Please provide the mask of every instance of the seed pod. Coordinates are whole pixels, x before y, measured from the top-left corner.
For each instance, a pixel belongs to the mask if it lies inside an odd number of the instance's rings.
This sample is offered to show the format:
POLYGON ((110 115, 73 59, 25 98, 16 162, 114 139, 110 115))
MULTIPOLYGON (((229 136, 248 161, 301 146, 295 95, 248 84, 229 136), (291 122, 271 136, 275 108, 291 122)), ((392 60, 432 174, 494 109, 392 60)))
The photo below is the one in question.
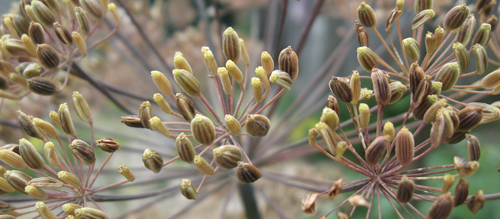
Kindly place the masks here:
POLYGON ((364 26, 372 28, 373 27, 376 25, 376 18, 375 14, 373 10, 369 5, 364 2, 361 2, 360 6, 357 9, 358 19, 364 26))
POLYGON ((337 113, 333 110, 327 107, 325 107, 322 112, 322 114, 320 118, 320 122, 325 122, 323 123, 327 124, 334 132, 339 124, 339 119, 337 113))
POLYGON ((71 216, 74 216, 75 214, 75 210, 82 208, 80 205, 71 203, 67 203, 63 205, 62 208, 65 213, 71 216))
POLYGON ((453 176, 449 174, 445 174, 443 177, 443 188, 442 186, 441 191, 443 194, 449 191, 449 189, 453 186, 454 182, 455 181, 454 176, 453 176))
POLYGON ((168 103, 161 94, 157 93, 155 93, 153 97, 154 101, 158 104, 163 111, 168 114, 173 114, 173 110, 172 109, 168 103))
POLYGON ((189 179, 182 179, 180 187, 181 194, 185 197, 190 200, 194 200, 198 199, 198 194, 196 190, 189 179))
POLYGON ((194 118, 195 112, 194 105, 192 101, 187 97, 181 94, 182 93, 177 93, 175 97, 176 97, 176 105, 179 112, 184 118, 186 120, 189 122, 194 118))
POLYGON ((87 123, 91 124, 92 122, 92 117, 89 105, 88 104, 84 97, 78 91, 74 91, 72 96, 72 100, 73 106, 77 114, 80 118, 82 120, 87 123))
POLYGON ((267 75, 263 67, 260 66, 256 68, 255 71, 256 74, 263 84, 266 89, 266 90, 270 91, 271 87, 270 86, 269 79, 268 81, 267 75))
POLYGON ((369 146, 366 151, 366 156, 365 154, 366 161, 370 166, 374 166, 378 164, 379 160, 381 159, 383 155, 390 143, 389 138, 389 136, 380 136, 375 139, 372 142, 369 146))
POLYGON ((23 72, 23 76, 27 78, 31 78, 39 76, 43 71, 43 70, 42 66, 38 63, 29 63, 26 67, 22 72, 23 72))
POLYGON ((437 198, 433 203, 428 212, 427 217, 430 219, 440 219, 447 218, 450 214, 453 208, 453 198, 450 193, 446 193, 437 197, 437 198))
POLYGON ((230 76, 239 83, 241 84, 242 83, 244 78, 243 75, 243 74, 236 64, 231 60, 228 60, 226 63, 226 68, 230 76))
POLYGON ((44 148, 44 154, 50 166, 51 166, 54 168, 60 168, 61 164, 59 159, 57 150, 55 148, 54 144, 51 142, 46 142, 44 148))
MULTIPOLYGON (((369 45, 369 37, 368 33, 364 28, 360 26, 361 27, 357 27, 357 39, 358 37, 359 46, 364 46, 368 47, 369 45)), ((387 28, 386 29, 387 31, 387 28)))
POLYGON ((58 92, 60 91, 60 89, 57 83, 51 79, 44 77, 43 77, 37 76, 39 77, 34 77, 26 80, 27 82, 28 88, 33 92, 37 94, 46 96, 53 95, 58 92))
POLYGON ((261 172, 254 166, 252 164, 241 162, 243 161, 238 161, 237 164, 236 174, 239 181, 244 184, 248 183, 252 183, 256 181, 262 177, 263 176, 261 172))
POLYGON ((437 111, 446 106, 446 99, 440 99, 430 106, 425 113, 423 119, 424 123, 428 124, 429 123, 434 122, 436 119, 437 111))
POLYGON ((212 121, 208 118, 202 115, 198 114, 197 114, 191 122, 191 131, 193 135, 194 138, 200 143, 204 145, 208 146, 212 145, 216 138, 215 127, 212 121))
POLYGON ((480 107, 468 105, 468 106, 463 109, 459 111, 458 115, 460 123, 456 131, 468 131, 472 129, 479 124, 482 118, 482 111, 480 107))
POLYGON ((279 85, 287 90, 290 90, 292 85, 293 81, 288 73, 280 70, 277 70, 273 71, 269 79, 270 82, 275 83, 279 85))
POLYGON ((306 214, 311 215, 315 215, 316 213, 316 200, 319 195, 318 193, 310 193, 305 197, 307 198, 302 199, 301 210, 303 212, 306 214))
POLYGON ((368 207, 370 206, 370 202, 369 202, 361 195, 352 195, 348 200, 350 204, 354 207, 359 206, 363 206, 368 207))
POLYGON ((479 44, 475 44, 472 48, 472 52, 475 54, 476 60, 476 74, 480 75, 484 73, 488 67, 488 55, 484 47, 479 44))
POLYGON ((30 55, 28 50, 26 48, 21 40, 12 38, 11 38, 4 40, 2 47, 11 55, 16 57, 23 56, 28 56, 30 55))
POLYGON ((13 15, 11 19, 12 20, 12 24, 15 30, 17 31, 18 35, 23 35, 28 33, 29 25, 30 25, 30 21, 24 16, 17 14, 15 15, 13 15))
POLYGON ((458 65, 460 66, 461 74, 462 74, 468 69, 470 62, 470 57, 469 53, 465 47, 465 46, 460 43, 456 43, 454 44, 453 45, 454 53, 457 60, 458 65))
POLYGON ((353 98, 352 90, 347 82, 341 78, 336 77, 332 75, 332 79, 329 82, 329 86, 331 91, 343 102, 347 104, 348 103, 352 102, 353 98))
POLYGON ((57 22, 56 21, 53 25, 55 34, 56 34, 60 41, 69 46, 71 46, 73 42, 70 32, 62 25, 57 22))
POLYGON ((430 9, 426 9, 421 11, 417 14, 416 15, 412 21, 412 30, 416 30, 427 22, 433 19, 435 15, 435 14, 434 10, 430 9))
POLYGON ((476 30, 476 25, 477 27, 476 20, 474 14, 469 14, 467 18, 460 29, 457 34, 457 41, 465 46, 468 46, 471 41, 472 41, 474 34, 476 30))
POLYGON ((176 53, 175 51, 174 62, 174 67, 177 69, 183 69, 191 73, 193 73, 191 66, 189 64, 185 58, 184 58, 182 53, 178 51, 176 53))
POLYGON ((478 211, 483 208, 485 201, 484 194, 482 190, 479 190, 477 193, 467 200, 466 204, 469 210, 475 215, 477 212, 478 211))
POLYGON ((350 81, 350 86, 353 96, 352 102, 354 106, 355 105, 357 104, 360 98, 361 90, 361 79, 358 72, 357 71, 353 71, 352 74, 350 81))
POLYGON ((26 164, 25 162, 20 155, 12 151, 6 149, 2 149, 1 151, 0 149, 0 160, 13 168, 19 169, 23 169, 26 168, 26 164))
POLYGON ((48 199, 48 194, 39 188, 38 188, 34 186, 29 185, 25 187, 25 192, 32 197, 38 200, 44 200, 48 199))
POLYGON ((214 168, 202 157, 200 156, 195 156, 194 159, 194 163, 197 168, 201 173, 206 174, 212 176, 215 174, 214 168))
POLYGON ((21 13, 25 18, 29 18, 30 19, 34 22, 40 23, 34 12, 33 11, 32 7, 29 2, 21 1, 20 8, 21 13))
POLYGON ((416 14, 420 13, 422 11, 428 9, 432 9, 433 7, 433 0, 415 0, 414 3, 414 10, 416 14))
POLYGON ((360 103, 359 106, 359 110, 358 108, 359 114, 360 126, 365 129, 369 127, 368 126, 370 123, 370 110, 368 105, 364 103, 360 103))
POLYGON ((120 149, 121 145, 118 142, 114 141, 110 138, 104 138, 96 141, 96 146, 100 148, 104 151, 110 153, 112 153, 120 149))
POLYGON ((231 60, 236 63, 239 59, 241 53, 241 49, 240 42, 238 35, 235 30, 231 27, 228 27, 224 32, 222 38, 222 49, 224 56, 227 60, 231 60))
POLYGON ((232 135, 239 136, 241 133, 241 125, 237 119, 233 116, 229 114, 226 114, 224 120, 226 125, 229 131, 232 135))
POLYGON ((221 67, 217 70, 223 89, 224 93, 229 96, 231 93, 233 89, 232 85, 231 84, 231 80, 229 76, 228 71, 225 67, 221 67))
POLYGON ((397 192, 396 196, 398 201, 402 203, 406 203, 412 200, 415 185, 414 181, 410 179, 405 175, 403 175, 401 180, 399 183, 397 192))
POLYGON ((175 145, 180 158, 184 161, 188 163, 193 163, 196 153, 191 142, 187 136, 183 133, 181 133, 177 136, 176 140, 175 145))
POLYGON ((4 219, 4 215, 6 216, 12 216, 10 217, 6 218, 8 219, 15 218, 13 219, 17 218, 13 216, 12 215, 14 215, 18 213, 14 211, 15 209, 12 205, 6 202, 2 201, 0 201, 0 214, 2 214, 0 218, 4 219), (7 215, 10 214, 12 214, 11 215, 7 215))
POLYGON ((435 80, 441 82, 442 84, 441 91, 444 92, 451 90, 457 81, 461 71, 460 65, 456 62, 450 62, 452 63, 447 63, 443 66, 440 69, 436 75, 435 80))
POLYGON ((32 177, 20 171, 14 170, 8 170, 4 175, 4 177, 7 181, 13 188, 19 192, 26 194, 24 188, 26 187, 28 180, 29 182, 32 178, 32 177))
POLYGON ((341 178, 332 183, 327 193, 329 199, 333 200, 338 194, 340 194, 343 188, 343 179, 341 178))
MULTIPOLYGON (((103 10, 100 4, 94 0, 79 0, 80 4, 88 13, 93 19, 97 20, 101 20, 103 17, 103 10)), ((106 5, 107 7, 107 4, 106 5)))
POLYGON ((451 144, 455 144, 459 143, 466 138, 466 134, 468 134, 468 132, 464 132, 456 131, 458 132, 454 132, 452 136, 446 141, 446 143, 451 144))
POLYGON ((320 122, 315 125, 315 129, 320 133, 327 147, 330 152, 331 153, 335 155, 336 151, 336 143, 337 145, 334 135, 334 131, 326 124, 322 122, 320 122))
POLYGON ((493 30, 494 32, 498 23, 498 18, 494 15, 491 16, 491 17, 487 19, 486 23, 490 24, 492 32, 493 30))
POLYGON ((268 76, 269 77, 274 68, 274 62, 270 54, 266 51, 263 51, 261 55, 261 63, 264 69, 265 69, 268 76))
POLYGON ((488 24, 483 22, 477 31, 475 36, 472 42, 472 45, 480 44, 481 45, 484 47, 487 47, 487 45, 491 36, 491 25, 488 24))
POLYGON ((140 128, 145 128, 142 124, 140 118, 139 119, 137 115, 130 115, 126 116, 122 116, 120 122, 123 123, 129 127, 140 128))
POLYGON ((335 111, 337 114, 338 115, 340 116, 340 107, 339 107, 337 99, 332 95, 328 95, 328 107, 335 111))
POLYGON ((2 194, 6 194, 11 193, 16 191, 8 182, 4 177, 3 179, 4 174, 1 174, 0 181, 0 190, 2 194))
POLYGON ((71 35, 71 37, 78 50, 83 56, 84 58, 87 54, 87 46, 85 41, 81 35, 78 32, 74 31, 73 31, 71 35))
POLYGON ((95 157, 95 153, 92 147, 82 140, 76 139, 69 145, 74 156, 76 157, 88 166, 92 165, 94 164, 96 159, 95 157))
POLYGON ((378 56, 369 48, 365 46, 361 47, 358 47, 357 50, 357 57, 358 61, 365 71, 369 72, 373 71, 371 70, 376 67, 378 63, 378 56))
POLYGON ((35 169, 41 169, 45 167, 45 165, 44 161, 42 157, 35 148, 32 143, 27 140, 23 138, 19 140, 19 151, 22 158, 28 167, 35 169))
POLYGON ((50 177, 37 177, 39 178, 34 178, 27 182, 27 185, 29 185, 37 187, 44 187, 55 188, 59 188, 63 186, 64 184, 64 183, 54 178, 50 177))
POLYGON ((469 160, 472 161, 478 161, 480 157, 480 143, 478 139, 474 135, 466 134, 466 140, 467 138, 466 144, 469 157, 469 160))
POLYGON ((413 63, 412 65, 411 63, 409 74, 410 85, 410 89, 411 93, 415 95, 416 91, 419 86, 421 82, 424 78, 425 77, 425 73, 422 68, 417 64, 419 63, 413 63))
POLYGON ((465 5, 467 4, 464 4, 456 6, 448 11, 443 20, 443 24, 445 29, 449 31, 452 31, 456 29, 461 27, 464 22, 467 18, 469 14, 469 8, 465 5))
POLYGON ((500 85, 500 70, 496 70, 488 74, 482 79, 481 83, 481 87, 486 89, 493 88, 499 85, 500 85))
POLYGON ((442 144, 443 143, 449 138, 453 135, 454 128, 453 127, 453 123, 450 118, 449 113, 446 109, 443 108, 437 111, 435 123, 432 126, 430 135, 431 139, 431 147, 435 148, 442 144))
POLYGON ((41 133, 37 127, 35 127, 35 126, 31 120, 25 113, 20 110, 18 110, 16 111, 17 115, 18 123, 25 133, 32 137, 39 138, 37 139, 42 139, 43 137, 41 133))
POLYGON ((171 137, 170 131, 168 129, 162 121, 156 116, 152 118, 149 121, 150 124, 153 129, 160 132, 160 133, 169 138, 171 137))
POLYGON ((90 30, 90 26, 87 14, 81 7, 75 7, 75 16, 80 30, 83 35, 86 36, 89 34, 90 30))
POLYGON ((262 103, 263 99, 263 93, 262 84, 260 79, 256 77, 253 77, 251 81, 252 90, 253 92, 253 96, 254 100, 258 103, 262 103))
POLYGON ((454 207, 456 207, 464 203, 468 196, 469 190, 469 182, 461 178, 457 185, 455 190, 454 203, 454 207))
MULTIPOLYGON (((38 212, 41 217, 41 218, 46 219, 57 219, 58 217, 47 208, 44 202, 37 202, 35 206, 36 211, 38 212)), ((42 2, 41 4, 43 4, 42 2)))
POLYGON ((237 147, 233 145, 224 145, 214 149, 213 151, 215 162, 218 166, 224 169, 231 169, 236 167, 238 162, 241 161, 242 155, 242 151, 237 147))
POLYGON ((438 47, 436 45, 435 41, 435 37, 433 33, 431 32, 427 32, 424 39, 425 44, 426 52, 430 57, 438 47))
POLYGON ((199 96, 201 93, 200 84, 198 80, 194 77, 194 75, 186 70, 182 69, 174 69, 173 72, 173 76, 178 85, 182 88, 182 90, 190 96, 199 96))
POLYGON ((416 40, 412 38, 407 38, 403 40, 403 46, 405 53, 408 57, 409 58, 411 63, 418 62, 420 58, 420 47, 416 40))
POLYGON ((425 115, 425 114, 430 107, 438 100, 437 95, 429 95, 414 109, 412 114, 415 120, 423 120, 425 115))
MULTIPOLYGON (((218 66, 214 56, 211 50, 207 47, 206 46, 207 51, 203 52, 203 57, 205 64, 210 72, 216 76, 217 76, 217 70, 218 66)), ((204 49, 205 48, 202 48, 202 52, 204 49)))
POLYGON ((118 172, 126 178, 129 182, 133 182, 135 180, 135 176, 133 174, 126 165, 122 165, 118 168, 118 172))
POLYGON ((298 75, 299 71, 299 63, 297 54, 292 50, 291 46, 286 47, 288 48, 283 49, 280 53, 278 58, 279 70, 280 70, 289 74, 293 84, 294 80, 295 81, 298 75))
POLYGON ((109 3, 107 7, 108 7, 109 10, 113 16, 113 17, 115 21, 115 24, 118 28, 121 25, 119 11, 117 7, 114 3, 109 3))
POLYGON ((103 212, 99 210, 92 208, 87 207, 83 207, 79 209, 74 210, 76 218, 81 219, 108 219, 108 216, 103 212))
POLYGON ((482 119, 480 123, 480 124, 487 123, 494 121, 496 121, 500 119, 500 109, 491 105, 483 103, 473 102, 472 102, 468 104, 480 107, 482 112, 482 119))
POLYGON ((151 105, 149 101, 145 101, 140 105, 139 112, 139 117, 143 126, 143 127, 147 128, 151 130, 155 130, 154 129, 149 122, 149 121, 152 117, 151 105))
POLYGON ((432 87, 432 83, 429 76, 425 76, 415 91, 415 92, 413 95, 413 101, 417 106, 421 104, 425 98, 429 95, 432 87))
POLYGON ((21 38, 22 43, 26 50, 29 54, 31 56, 36 56, 36 48, 32 41, 31 40, 28 36, 29 35, 23 34, 21 38))
POLYGON ((37 20, 44 26, 48 28, 51 28, 53 23, 56 21, 55 15, 54 14, 43 2, 38 0, 35 0, 31 2, 31 7, 33 11, 33 12, 36 16, 37 20))
POLYGON ((390 100, 387 105, 391 105, 397 103, 403 96, 407 89, 407 88, 405 85, 398 81, 394 81, 389 84, 390 92, 390 100))
POLYGON ((42 66, 47 69, 49 70, 53 70, 58 68, 60 62, 60 58, 57 51, 51 46, 48 44, 42 44, 37 46, 36 54, 37 58, 42 66))
POLYGON ((466 159, 456 156, 454 158, 454 168, 459 172, 458 176, 461 177, 467 177, 471 175, 476 171, 479 166, 479 163, 476 161, 467 161, 466 159))
POLYGON ((155 173, 159 173, 161 170, 163 166, 163 159, 159 153, 148 148, 147 148, 143 154, 142 156, 142 160, 146 168, 154 172, 155 173))
POLYGON ((254 137, 261 137, 266 136, 271 127, 270 128, 271 124, 270 121, 266 116, 258 114, 249 114, 247 117, 245 128, 248 134, 254 137))
POLYGON ((0 147, 0 151, 1 150, 3 149, 11 151, 17 154, 21 154, 19 152, 19 144, 6 144, 0 147))
POLYGON ((376 68, 372 68, 371 78, 372 80, 374 93, 376 98, 377 102, 378 105, 383 106, 387 105, 388 103, 391 99, 391 93, 389 84, 387 74, 380 70, 376 68))
POLYGON ((383 128, 383 132, 382 132, 384 136, 388 135, 390 137, 389 140, 390 141, 392 142, 395 136, 395 132, 394 125, 392 122, 388 121, 384 124, 383 128))

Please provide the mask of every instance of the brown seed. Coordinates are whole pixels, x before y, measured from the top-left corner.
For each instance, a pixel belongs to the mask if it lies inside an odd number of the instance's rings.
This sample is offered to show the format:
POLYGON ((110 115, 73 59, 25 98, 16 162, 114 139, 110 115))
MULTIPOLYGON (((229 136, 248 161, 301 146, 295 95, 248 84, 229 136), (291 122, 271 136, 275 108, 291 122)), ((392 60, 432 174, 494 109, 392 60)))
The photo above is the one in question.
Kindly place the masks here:
POLYGON ((55 34, 59 39, 62 42, 67 45, 71 46, 73 42, 71 33, 62 25, 57 22, 56 21, 53 25, 55 34))
POLYGON ((412 200, 415 185, 414 181, 410 179, 405 175, 404 174, 400 182, 399 183, 397 192, 396 196, 398 201, 402 203, 406 203, 412 200))
POLYGON ((341 178, 332 183, 329 189, 327 194, 329 199, 333 200, 338 194, 340 194, 343 188, 343 179, 341 178))
POLYGON ((298 75, 299 71, 299 62, 297 54, 292 50, 291 46, 289 46, 281 51, 278 58, 279 70, 289 73, 291 80, 292 78, 292 82, 295 81, 298 75))
POLYGON ((339 117, 340 115, 340 107, 339 107, 337 99, 332 95, 329 95, 328 98, 328 107, 335 111, 336 112, 339 117))
POLYGON ((191 142, 187 136, 183 133, 181 133, 177 136, 176 140, 175 145, 180 158, 184 161, 188 163, 193 163, 196 153, 191 142))
POLYGON ((23 138, 19 140, 19 150, 20 154, 24 161, 30 168, 37 169, 41 169, 45 167, 45 165, 44 161, 42 157, 38 152, 32 143, 27 140, 23 138))
POLYGON ((448 11, 443 20, 443 24, 445 29, 449 31, 451 31, 461 27, 464 22, 467 18, 469 14, 469 8, 465 5, 467 4, 461 4, 463 5, 456 6, 448 11))
POLYGON ((395 8, 395 9, 392 10, 389 15, 386 22, 386 29, 385 29, 388 34, 390 30, 394 21, 401 16, 402 12, 402 11, 395 8))
POLYGON ((224 56, 226 60, 231 60, 236 63, 238 62, 241 52, 241 47, 238 35, 235 30, 231 27, 228 27, 224 32, 222 38, 222 49, 224 56))
POLYGON ((140 105, 139 112, 139 117, 143 126, 143 127, 147 128, 151 130, 155 130, 154 129, 150 123, 149 122, 149 121, 152 117, 151 105, 149 101, 145 101, 140 105))
POLYGON ((185 96, 180 93, 177 93, 176 96, 176 105, 179 112, 184 118, 186 120, 189 122, 193 119, 195 115, 195 111, 194 104, 189 98, 185 96))
POLYGON ((378 63, 378 56, 369 48, 365 46, 363 46, 357 48, 357 57, 358 61, 365 71, 369 72, 373 71, 371 70, 376 67, 378 63))
POLYGON ((103 10, 101 6, 97 1, 93 0, 80 0, 80 5, 86 10, 91 17, 97 20, 98 20, 102 19, 103 15, 103 10))
POLYGON ((43 44, 45 41, 45 32, 42 25, 40 23, 31 21, 28 31, 28 34, 33 43, 38 44, 43 44))
POLYGON ((32 177, 20 171, 14 170, 8 170, 4 175, 4 177, 11 186, 19 192, 26 194, 26 193, 24 189, 26 187, 28 180, 29 182, 32 178, 32 177))
POLYGON ((478 211, 483 208, 485 201, 484 194, 482 190, 479 190, 477 193, 467 200, 466 204, 469 210, 475 215, 477 212, 478 211))
POLYGON ((468 132, 462 132, 458 131, 460 132, 454 132, 452 136, 446 141, 446 143, 451 144, 456 144, 460 142, 466 138, 466 134, 468 134, 468 132))
POLYGON ((435 123, 432 126, 430 135, 431 141, 431 147, 435 148, 439 146, 452 136, 453 132, 453 123, 450 118, 449 113, 446 109, 442 108, 443 109, 438 110, 436 117, 435 123))
POLYGON ((467 199, 469 191, 469 185, 468 181, 464 180, 465 179, 460 179, 459 183, 457 185, 455 190, 454 203, 454 207, 456 207, 464 203, 465 200, 467 199))
POLYGON ((376 18, 375 14, 373 10, 369 5, 364 2, 361 2, 360 6, 357 9, 358 18, 361 23, 365 26, 370 28, 375 26, 376 24, 376 18))
POLYGON ((429 76, 425 76, 420 82, 419 85, 413 94, 413 101, 416 106, 418 106, 427 96, 431 94, 432 83, 429 76))
POLYGON ((471 41, 472 41, 477 24, 476 21, 474 14, 469 14, 469 15, 458 32, 457 35, 457 42, 459 42, 465 46, 468 46, 471 41))
POLYGON ((467 138, 466 144, 469 157, 469 160, 472 161, 478 161, 480 157, 480 143, 478 139, 474 135, 466 134, 466 140, 467 138))
POLYGON ((48 44, 42 44, 37 46, 36 55, 40 63, 45 68, 51 70, 58 68, 58 66, 60 62, 60 58, 57 51, 51 46, 48 44))
POLYGON ((96 141, 96 146, 101 148, 104 151, 110 153, 112 153, 120 149, 121 145, 118 142, 114 141, 110 138, 104 138, 96 141))
POLYGON ((336 146, 337 144, 335 139, 334 132, 328 125, 322 122, 320 122, 315 125, 315 129, 318 130, 322 137, 327 147, 330 152, 331 153, 335 155, 336 151, 336 146))
POLYGON ((317 193, 311 193, 307 195, 306 198, 302 199, 301 211, 309 215, 315 215, 316 213, 316 198, 320 195, 317 193))
POLYGON ((479 28, 477 31, 475 36, 472 42, 472 45, 479 44, 483 46, 484 47, 486 47, 490 39, 491 35, 491 29, 492 31, 491 25, 487 23, 483 23, 479 28))
POLYGON ((341 78, 336 77, 332 75, 332 79, 329 82, 329 86, 331 91, 344 103, 348 103, 352 102, 353 98, 352 90, 351 90, 350 86, 346 81, 341 78))
POLYGON ((458 115, 460 123, 456 131, 468 131, 472 129, 480 123, 482 119, 482 112, 481 107, 468 105, 468 106, 463 109, 459 111, 458 115))
POLYGON ((39 178, 34 178, 27 182, 27 186, 28 185, 39 187, 43 187, 58 188, 62 187, 64 184, 64 183, 54 178, 50 177, 37 177, 39 178))
POLYGON ((410 90, 412 94, 415 94, 416 91, 419 86, 421 81, 424 79, 425 75, 424 71, 423 70, 419 65, 418 63, 412 63, 410 67, 409 77, 410 83, 410 90))
POLYGON ((387 151, 387 147, 390 145, 389 136, 380 136, 373 140, 366 151, 366 156, 365 154, 366 161, 370 166, 374 166, 378 164, 379 160, 382 158, 383 154, 387 151))
POLYGON ((60 91, 60 89, 57 83, 51 79, 43 77, 37 76, 38 77, 33 77, 29 79, 27 79, 27 83, 29 90, 37 94, 46 96, 51 95, 53 95, 60 91))
POLYGON ((192 183, 189 179, 182 179, 180 187, 181 193, 183 196, 190 200, 194 200, 198 199, 198 194, 192 183))
POLYGON ((237 147, 233 145, 225 145, 215 148, 213 151, 215 161, 218 166, 224 169, 230 169, 234 168, 238 166, 238 162, 241 161, 242 155, 242 151, 237 147))
POLYGON ((457 81, 461 71, 459 66, 457 62, 450 62, 452 63, 447 63, 441 67, 436 76, 434 80, 441 82, 442 82, 442 89, 441 87, 442 92, 445 92, 451 90, 457 81))
POLYGON ((130 115, 126 116, 122 116, 121 119, 121 123, 123 123, 129 127, 140 128, 145 128, 142 124, 141 120, 140 119, 137 115, 130 115))
POLYGON ((204 145, 209 146, 215 141, 216 137, 215 127, 213 123, 209 118, 199 114, 197 114, 193 120, 191 122, 191 131, 195 140, 204 145))
POLYGON ((89 34, 90 30, 90 23, 88 19, 87 13, 80 7, 75 7, 75 14, 79 28, 83 35, 87 36, 89 34))
POLYGON ((29 136, 37 138, 42 139, 43 137, 41 133, 37 127, 35 127, 32 121, 25 113, 20 110, 16 110, 18 122, 20 126, 29 136))
POLYGON ((429 210, 429 211, 427 215, 428 219, 443 219, 447 218, 450 214, 453 208, 453 199, 450 193, 446 193, 439 196, 437 198, 433 203, 429 210))
POLYGON ((247 117, 245 128, 248 134, 255 137, 259 137, 266 136, 271 127, 270 128, 271 124, 270 121, 266 116, 258 114, 249 114, 247 117))
POLYGON ((95 157, 95 153, 92 147, 82 140, 76 139, 69 145, 74 156, 76 157, 88 166, 89 166, 95 163, 96 158, 95 157))
POLYGON ((395 140, 395 151, 398 162, 404 167, 405 167, 411 164, 413 160, 414 156, 414 145, 415 145, 413 136, 411 132, 405 127, 403 126, 396 136, 394 142, 395 140))
POLYGON ((155 173, 159 173, 161 170, 163 166, 163 159, 159 153, 148 148, 147 148, 143 154, 142 156, 142 160, 146 168, 149 169, 155 173))
POLYGON ((416 14, 417 14, 424 10, 431 9, 433 8, 433 0, 415 0, 414 3, 414 10, 416 14))
POLYGON ((238 165, 236 171, 237 177, 240 182, 245 184, 248 183, 252 183, 256 181, 262 177, 262 173, 254 166, 251 164, 238 161, 237 164, 238 165))

